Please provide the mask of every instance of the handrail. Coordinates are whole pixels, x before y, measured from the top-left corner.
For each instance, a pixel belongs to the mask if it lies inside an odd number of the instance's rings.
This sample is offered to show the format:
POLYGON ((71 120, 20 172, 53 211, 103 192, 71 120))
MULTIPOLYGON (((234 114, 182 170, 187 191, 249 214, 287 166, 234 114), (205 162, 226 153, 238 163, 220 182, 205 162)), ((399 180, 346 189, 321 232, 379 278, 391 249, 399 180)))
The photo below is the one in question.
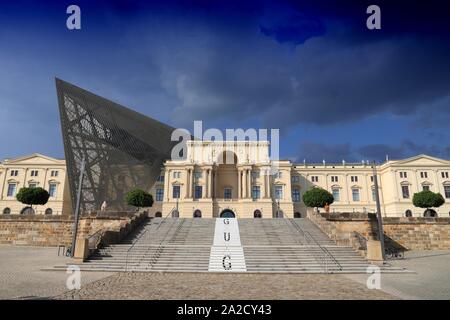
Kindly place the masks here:
MULTIPOLYGON (((150 259, 148 267, 151 268, 156 261, 157 260, 157 256, 159 257, 160 252, 161 254, 162 249, 162 245, 164 242, 171 229, 170 227, 166 232, 163 238, 160 242, 157 249, 156 248, 155 252, 150 259)), ((181 228, 185 221, 184 218, 179 225, 177 227, 174 233, 175 236, 181 228)))
MULTIPOLYGON (((127 251, 126 260, 125 271, 128 271, 128 261, 129 255, 132 250, 140 239, 146 234, 149 229, 147 227, 144 232, 133 241, 132 245, 127 251)), ((165 223, 165 222, 168 217, 176 208, 175 206, 162 220, 154 231, 155 232, 159 229, 162 224, 165 223)), ((148 250, 148 248, 146 252, 144 255, 144 257, 148 250)), ((140 263, 140 262, 141 261, 137 262, 140 263)))
MULTIPOLYGON (((95 238, 98 234, 100 234, 100 238, 99 238, 101 241, 101 235, 106 231, 102 228, 98 230, 91 235, 88 236, 88 246, 90 250, 91 248, 91 239, 95 238)), ((99 242, 97 241, 93 249, 97 249, 99 242)))
POLYGON ((300 231, 303 233, 305 241, 309 244, 312 240, 316 246, 318 246, 325 255, 324 259, 325 268, 325 270, 328 274, 328 262, 327 257, 331 258, 331 259, 337 266, 339 270, 343 270, 341 265, 331 253, 328 249, 324 247, 307 231, 306 231, 292 219, 288 219, 294 227, 299 233, 300 231))
POLYGON ((367 239, 361 234, 358 232, 354 231, 351 233, 355 236, 363 250, 367 250, 367 239))

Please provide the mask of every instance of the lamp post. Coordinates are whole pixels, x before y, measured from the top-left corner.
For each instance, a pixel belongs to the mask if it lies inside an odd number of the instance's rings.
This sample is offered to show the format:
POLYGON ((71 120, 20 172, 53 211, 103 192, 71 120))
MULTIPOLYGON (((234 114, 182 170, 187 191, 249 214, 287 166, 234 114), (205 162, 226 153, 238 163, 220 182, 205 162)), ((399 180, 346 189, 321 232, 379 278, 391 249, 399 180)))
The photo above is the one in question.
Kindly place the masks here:
POLYGON ((378 231, 381 248, 383 261, 385 261, 385 253, 384 234, 382 220, 381 209, 380 198, 379 196, 378 183, 376 165, 376 161, 373 161, 373 174, 375 193, 376 207, 377 213, 378 231))

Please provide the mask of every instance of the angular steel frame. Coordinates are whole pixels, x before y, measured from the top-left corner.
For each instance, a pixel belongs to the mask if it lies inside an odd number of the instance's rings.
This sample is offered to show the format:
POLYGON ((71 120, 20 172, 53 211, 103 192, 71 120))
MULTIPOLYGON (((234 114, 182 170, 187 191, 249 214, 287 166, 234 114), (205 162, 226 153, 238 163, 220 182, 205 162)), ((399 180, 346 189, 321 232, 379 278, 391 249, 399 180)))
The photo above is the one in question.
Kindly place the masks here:
POLYGON ((83 181, 80 207, 82 212, 100 209, 101 204, 106 201, 109 209, 119 211, 131 209, 125 204, 124 197, 127 192, 134 188, 149 190, 156 180, 160 173, 163 161, 170 158, 172 147, 178 142, 172 142, 170 138, 174 128, 155 120, 61 80, 56 78, 56 85, 62 132, 72 206, 75 207, 81 163, 84 155, 86 162, 85 177, 83 181))

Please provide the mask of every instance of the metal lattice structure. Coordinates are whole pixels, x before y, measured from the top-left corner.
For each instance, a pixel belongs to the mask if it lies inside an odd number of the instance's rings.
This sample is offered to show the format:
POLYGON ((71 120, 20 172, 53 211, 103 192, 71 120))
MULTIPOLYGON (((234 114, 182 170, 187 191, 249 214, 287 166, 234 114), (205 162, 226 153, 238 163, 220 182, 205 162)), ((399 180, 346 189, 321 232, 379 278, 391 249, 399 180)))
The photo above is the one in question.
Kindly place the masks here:
POLYGON ((171 149, 178 142, 172 142, 170 138, 174 129, 169 126, 61 80, 56 78, 56 85, 67 168, 72 207, 75 208, 76 196, 79 182, 80 168, 83 156, 86 160, 85 177, 83 181, 80 207, 82 212, 100 209, 102 202, 107 201, 108 209, 120 211, 130 209, 126 206, 124 198, 127 192, 135 188, 140 188, 148 191, 156 180, 160 173, 163 161, 170 158, 171 149))

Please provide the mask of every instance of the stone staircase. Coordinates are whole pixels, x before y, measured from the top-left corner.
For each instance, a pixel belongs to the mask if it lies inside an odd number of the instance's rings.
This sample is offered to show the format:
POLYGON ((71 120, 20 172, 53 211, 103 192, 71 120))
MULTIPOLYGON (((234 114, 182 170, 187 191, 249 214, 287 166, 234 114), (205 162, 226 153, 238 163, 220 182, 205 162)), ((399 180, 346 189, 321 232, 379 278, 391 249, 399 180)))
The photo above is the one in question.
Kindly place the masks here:
MULTIPOLYGON (((131 271, 150 272, 154 271, 175 272, 221 272, 222 258, 226 252, 240 261, 232 261, 237 268, 225 271, 243 272, 306 273, 365 273, 370 264, 348 246, 338 246, 323 233, 317 226, 307 219, 238 219, 232 223, 238 227, 239 244, 231 242, 226 246, 216 240, 224 235, 218 235, 217 221, 223 219, 191 218, 152 218, 143 223, 138 229, 120 244, 112 245, 99 249, 85 262, 78 265, 82 271, 131 271)), ((381 272, 404 272, 404 270, 382 265, 381 272)), ((65 270, 66 266, 56 266, 55 268, 65 270)))

